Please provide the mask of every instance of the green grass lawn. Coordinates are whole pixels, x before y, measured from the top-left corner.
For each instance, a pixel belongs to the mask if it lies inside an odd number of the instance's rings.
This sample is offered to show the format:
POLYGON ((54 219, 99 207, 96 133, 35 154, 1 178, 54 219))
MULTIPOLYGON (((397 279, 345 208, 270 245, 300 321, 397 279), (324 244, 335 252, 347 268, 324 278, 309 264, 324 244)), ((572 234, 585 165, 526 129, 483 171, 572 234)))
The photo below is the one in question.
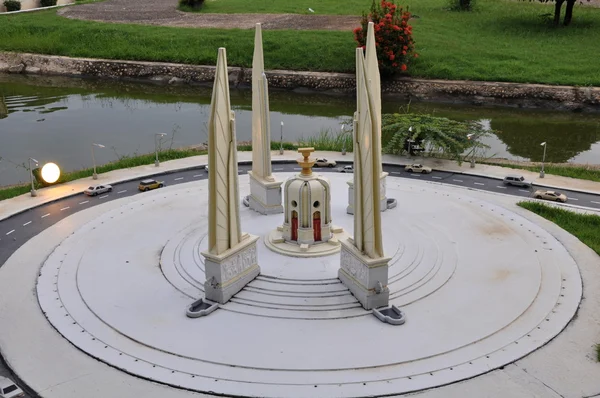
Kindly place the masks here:
POLYGON ((570 211, 536 202, 523 201, 518 203, 518 205, 535 213, 553 222, 576 237, 593 250, 600 255, 600 216, 593 214, 583 214, 570 211))
MULTIPOLYGON (((542 21, 540 15, 551 11, 551 7, 542 4, 507 0, 479 0, 477 10, 473 12, 452 12, 446 10, 447 0, 408 0, 399 4, 407 4, 418 18, 412 20, 417 49, 420 55, 411 69, 412 76, 430 78, 505 81, 576 85, 600 85, 600 76, 597 57, 600 40, 600 9, 576 6, 572 26, 555 28, 542 21)), ((101 23, 71 20, 57 16, 55 9, 39 12, 0 16, 0 50, 99 58, 174 62, 196 64, 212 64, 216 62, 217 47, 227 46, 229 65, 250 67, 253 48, 253 30, 239 30, 172 28, 101 23)), ((310 31, 267 31, 263 31, 266 69, 350 72, 354 70, 352 32, 310 31)), ((278 1, 220 0, 208 2, 203 12, 289 12, 306 13, 309 6, 319 14, 359 14, 370 7, 370 0, 318 0, 278 1)))

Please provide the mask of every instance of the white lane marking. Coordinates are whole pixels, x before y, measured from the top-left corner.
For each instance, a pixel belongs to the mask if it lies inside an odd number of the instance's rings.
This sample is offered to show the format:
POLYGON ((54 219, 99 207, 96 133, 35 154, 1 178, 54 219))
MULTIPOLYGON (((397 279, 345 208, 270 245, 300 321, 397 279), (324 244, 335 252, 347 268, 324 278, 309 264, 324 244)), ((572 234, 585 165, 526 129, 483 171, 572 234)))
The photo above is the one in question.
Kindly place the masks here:
POLYGON ((401 174, 401 172, 396 172, 392 171, 391 174, 401 174))
POLYGON ((23 226, 26 226, 32 223, 32 221, 31 221, 24 223, 23 226))
POLYGON ((274 168, 274 171, 282 171, 285 169, 283 168, 274 168))
POLYGON ((454 179, 451 181, 459 182, 463 182, 463 180, 460 180, 454 179))
POLYGON ((89 200, 85 200, 87 201, 80 202, 79 205, 83 205, 84 204, 89 203, 89 200))
POLYGON ((183 177, 177 177, 179 178, 175 178, 174 181, 181 180, 185 178, 183 177))
POLYGON ((119 194, 127 192, 127 190, 121 190, 123 191, 118 191, 117 194, 119 194))
POLYGON ((196 174, 198 175, 193 175, 194 179, 195 178, 202 176, 202 174, 196 174))
POLYGON ((99 199, 102 199, 107 197, 110 195, 103 195, 105 196, 100 196, 99 199))
POLYGON ((50 215, 50 213, 48 213, 46 214, 41 216, 41 218, 44 218, 50 215))
POLYGON ((414 176, 419 176, 419 177, 423 175, 421 174, 412 173, 409 175, 414 176))
POLYGON ((292 170, 301 170, 301 168, 295 168, 292 170))
POLYGON ((577 201, 580 199, 574 198, 568 198, 569 200, 573 200, 577 201))
POLYGON ((496 186, 497 188, 506 189, 508 188, 504 186, 496 186))
POLYGON ((16 231, 14 229, 6 233, 7 236, 13 233, 14 232, 16 231))
POLYGON ((442 177, 436 176, 432 176, 433 179, 442 179, 442 177))
POLYGON ((527 190, 519 189, 520 192, 525 192, 529 193, 531 191, 527 190))
POLYGON ((482 183, 474 182, 475 185, 482 185, 482 186, 486 184, 482 183))
POLYGON ((600 204, 600 202, 595 201, 591 201, 591 203, 600 204))
POLYGON ((61 208, 60 211, 62 211, 66 210, 70 208, 68 205, 67 207, 61 208))

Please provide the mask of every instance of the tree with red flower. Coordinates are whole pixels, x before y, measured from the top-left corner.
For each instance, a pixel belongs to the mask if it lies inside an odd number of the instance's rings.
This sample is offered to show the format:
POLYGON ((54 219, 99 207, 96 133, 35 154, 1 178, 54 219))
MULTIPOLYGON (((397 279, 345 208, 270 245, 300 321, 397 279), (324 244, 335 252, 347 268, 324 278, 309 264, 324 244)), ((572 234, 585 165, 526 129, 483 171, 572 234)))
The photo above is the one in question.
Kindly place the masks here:
POLYGON ((412 27, 408 24, 411 14, 395 4, 391 1, 382 0, 379 4, 374 0, 369 14, 363 14, 361 25, 353 30, 354 37, 359 47, 365 47, 366 43, 366 36, 369 22, 374 22, 375 38, 377 45, 377 56, 379 60, 380 67, 380 71, 383 77, 390 77, 397 73, 407 71, 410 61, 419 56, 414 50, 414 42, 412 38, 412 27))

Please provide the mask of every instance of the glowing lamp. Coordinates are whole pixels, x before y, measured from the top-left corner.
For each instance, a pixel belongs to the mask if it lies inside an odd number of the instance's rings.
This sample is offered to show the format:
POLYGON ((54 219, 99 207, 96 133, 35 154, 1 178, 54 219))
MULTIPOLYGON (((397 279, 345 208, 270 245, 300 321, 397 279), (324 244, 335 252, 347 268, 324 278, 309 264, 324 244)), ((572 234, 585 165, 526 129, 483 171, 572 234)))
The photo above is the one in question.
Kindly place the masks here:
POLYGON ((47 183, 51 184, 57 182, 60 176, 60 168, 54 163, 47 163, 42 167, 41 172, 41 176, 43 180, 47 183))

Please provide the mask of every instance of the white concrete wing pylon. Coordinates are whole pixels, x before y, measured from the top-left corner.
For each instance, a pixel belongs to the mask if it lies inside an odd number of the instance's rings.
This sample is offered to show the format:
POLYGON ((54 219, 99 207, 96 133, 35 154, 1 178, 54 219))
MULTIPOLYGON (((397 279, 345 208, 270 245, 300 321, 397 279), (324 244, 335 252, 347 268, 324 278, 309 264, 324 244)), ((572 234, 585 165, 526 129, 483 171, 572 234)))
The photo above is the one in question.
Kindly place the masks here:
POLYGON ((257 259, 256 244, 258 237, 242 234, 240 226, 238 176, 235 117, 231 109, 225 48, 219 48, 209 123, 209 205, 208 250, 202 253, 205 258, 205 299, 224 304, 260 273, 257 259))
POLYGON ((357 110, 354 116, 354 130, 353 134, 354 148, 354 238, 341 242, 340 269, 338 273, 339 278, 359 301, 364 308, 368 310, 389 305, 388 275, 388 266, 389 258, 384 257, 383 249, 380 205, 380 179, 379 168, 381 164, 381 149, 379 125, 369 78, 365 65, 365 61, 362 48, 357 48, 356 54, 357 110))
POLYGON ((356 248, 371 258, 383 257, 383 251, 381 233, 381 226, 380 203, 375 199, 380 197, 380 187, 377 172, 381 162, 381 149, 378 124, 370 82, 365 67, 362 49, 358 48, 356 62, 357 84, 357 108, 354 119, 354 162, 355 166, 354 181, 354 202, 355 207, 354 228, 354 239, 356 248))
POLYGON ((213 254, 219 255, 237 245, 241 240, 241 231, 239 217, 238 196, 238 172, 235 125, 235 114, 231 111, 226 54, 226 48, 219 48, 214 85, 211 102, 209 125, 209 169, 214 172, 209 173, 209 251, 213 254))
MULTIPOLYGON (((371 116, 376 122, 375 126, 380 145, 379 146, 379 153, 381 153, 382 117, 381 81, 377 56, 376 43, 373 22, 369 22, 368 26, 365 53, 365 62, 364 67, 367 78, 367 84, 371 92, 371 116)), ((380 211, 387 211, 387 189, 386 178, 389 173, 383 172, 381 157, 379 157, 375 175, 379 177, 380 190, 379 195, 380 211)), ((354 214, 353 189, 353 182, 349 182, 349 203, 347 211, 350 214, 354 214)))
POLYGON ((252 171, 249 171, 251 192, 249 199, 249 207, 262 214, 283 213, 281 182, 277 182, 272 174, 271 157, 271 143, 270 116, 268 92, 268 83, 264 69, 261 26, 258 22, 256 27, 252 74, 252 171))
POLYGON ((252 69, 252 143, 253 157, 252 170, 255 177, 272 181, 270 145, 271 138, 270 127, 268 89, 268 84, 264 70, 264 62, 262 40, 261 26, 258 22, 256 25, 254 51, 252 69))

